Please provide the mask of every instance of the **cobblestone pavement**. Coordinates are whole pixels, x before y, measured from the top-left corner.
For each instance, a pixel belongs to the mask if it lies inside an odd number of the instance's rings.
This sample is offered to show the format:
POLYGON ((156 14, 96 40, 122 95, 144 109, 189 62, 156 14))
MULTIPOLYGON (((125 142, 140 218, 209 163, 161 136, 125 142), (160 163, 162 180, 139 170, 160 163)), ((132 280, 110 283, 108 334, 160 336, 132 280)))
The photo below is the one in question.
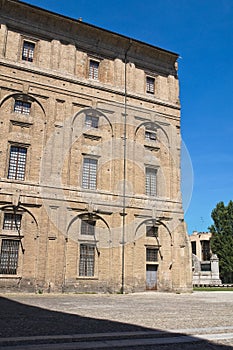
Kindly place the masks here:
POLYGON ((26 294, 0 294, 0 349, 9 350, 45 350, 98 349, 126 349, 149 350, 153 349, 160 350, 233 350, 233 292, 195 292, 191 294, 175 294, 146 292, 124 295, 76 294, 48 294, 44 295, 26 294))

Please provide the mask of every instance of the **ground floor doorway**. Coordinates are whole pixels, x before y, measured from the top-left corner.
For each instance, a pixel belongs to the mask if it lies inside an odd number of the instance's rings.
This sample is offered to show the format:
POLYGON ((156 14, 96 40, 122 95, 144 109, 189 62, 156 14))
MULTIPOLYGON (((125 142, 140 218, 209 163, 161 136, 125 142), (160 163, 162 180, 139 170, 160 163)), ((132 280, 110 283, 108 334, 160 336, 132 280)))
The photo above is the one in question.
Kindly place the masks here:
POLYGON ((146 289, 149 290, 157 290, 157 275, 158 265, 147 264, 146 267, 146 289))

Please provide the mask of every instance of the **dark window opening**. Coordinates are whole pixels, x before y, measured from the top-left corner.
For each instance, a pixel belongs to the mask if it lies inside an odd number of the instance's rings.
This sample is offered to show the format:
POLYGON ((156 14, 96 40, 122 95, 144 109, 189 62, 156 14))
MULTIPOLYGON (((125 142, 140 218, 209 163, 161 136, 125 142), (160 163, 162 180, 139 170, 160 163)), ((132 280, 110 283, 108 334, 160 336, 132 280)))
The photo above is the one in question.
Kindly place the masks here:
POLYGON ((192 251, 193 252, 191 253, 196 255, 196 242, 191 242, 192 251))
POLYGON ((146 92, 152 94, 154 94, 155 90, 155 79, 151 77, 146 77, 146 92))
POLYGON ((145 134, 145 139, 149 141, 156 141, 157 137, 156 139, 156 132, 148 131, 146 129, 145 134))
POLYGON ((98 80, 99 76, 99 63, 98 61, 90 60, 89 67, 89 78, 94 80, 98 80))
POLYGON ((90 220, 82 220, 81 223, 81 234, 84 235, 89 235, 94 236, 95 234, 95 227, 96 221, 90 220))
POLYGON ((202 261, 206 261, 210 260, 210 241, 208 240, 205 240, 201 241, 202 257, 201 261, 202 259, 202 261))
POLYGON ((149 262, 157 262, 158 260, 158 249, 156 248, 146 248, 146 261, 149 262))
POLYGON ((158 237, 158 227, 156 226, 146 226, 146 236, 149 237, 158 237))
POLYGON ((211 264, 209 263, 201 263, 201 271, 206 271, 207 272, 211 271, 211 264))

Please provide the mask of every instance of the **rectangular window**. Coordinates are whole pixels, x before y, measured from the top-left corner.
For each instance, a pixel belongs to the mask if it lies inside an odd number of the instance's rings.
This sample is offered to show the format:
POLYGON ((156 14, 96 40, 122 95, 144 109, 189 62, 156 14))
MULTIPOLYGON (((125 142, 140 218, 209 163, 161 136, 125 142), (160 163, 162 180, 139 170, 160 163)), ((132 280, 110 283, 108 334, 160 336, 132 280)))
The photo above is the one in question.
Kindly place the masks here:
POLYGON ((146 77, 146 92, 152 94, 154 94, 155 90, 155 79, 151 77, 146 77))
POLYGON ((33 62, 35 47, 35 43, 30 42, 28 41, 24 41, 23 43, 22 56, 22 60, 28 61, 29 62, 33 62))
POLYGON ((8 173, 8 179, 23 180, 24 180, 25 176, 26 159, 27 153, 27 148, 14 146, 11 146, 10 151, 10 155, 8 173))
POLYGON ((196 242, 192 241, 194 242, 191 242, 192 252, 192 254, 196 255, 196 242))
POLYGON ((202 263, 201 261, 201 271, 208 272, 212 271, 211 270, 211 263, 202 263))
POLYGON ((89 67, 89 78, 94 80, 98 80, 99 76, 99 63, 98 61, 90 60, 89 67))
POLYGON ((83 188, 88 189, 96 189, 97 171, 97 161, 96 159, 88 158, 84 158, 83 163, 82 185, 83 188))
POLYGON ((3 230, 19 230, 21 226, 21 223, 22 215, 20 214, 9 213, 5 213, 4 216, 3 226, 3 230))
POLYGON ((202 242, 201 240, 202 256, 202 261, 206 261, 210 260, 210 241, 208 240, 203 240, 202 242))
POLYGON ((17 240, 7 239, 3 239, 2 242, 1 246, 0 267, 0 274, 8 274, 13 275, 17 273, 18 257, 19 245, 19 241, 17 240))
POLYGON ((158 237, 158 227, 154 226, 146 226, 146 236, 149 237, 158 237))
POLYGON ((156 141, 156 132, 148 131, 146 129, 145 134, 145 139, 151 141, 156 141))
POLYGON ((146 248, 146 261, 149 262, 157 262, 158 260, 158 249, 156 248, 146 248))
POLYGON ((26 102, 21 100, 16 100, 14 106, 14 112, 21 114, 29 115, 31 110, 31 104, 30 102, 26 102))
POLYGON ((90 128, 98 128, 98 126, 99 118, 94 116, 88 115, 86 115, 85 120, 85 126, 89 127, 90 128))
POLYGON ((95 247, 94 245, 82 244, 80 246, 80 255, 79 272, 79 276, 94 276, 94 272, 95 254, 95 247))
POLYGON ((146 168, 146 195, 151 196, 156 196, 157 194, 157 169, 151 168, 146 168))
POLYGON ((81 223, 81 234, 84 235, 89 235, 93 236, 95 233, 95 227, 96 221, 90 220, 82 220, 81 223))

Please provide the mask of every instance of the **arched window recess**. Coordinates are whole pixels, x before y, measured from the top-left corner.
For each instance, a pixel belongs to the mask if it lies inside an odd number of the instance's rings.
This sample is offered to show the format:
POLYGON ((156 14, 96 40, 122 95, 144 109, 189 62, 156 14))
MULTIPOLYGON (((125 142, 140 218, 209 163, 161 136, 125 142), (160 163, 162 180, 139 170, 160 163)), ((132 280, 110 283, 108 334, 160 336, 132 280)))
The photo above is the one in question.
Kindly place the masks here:
POLYGON ((19 224, 18 215, 27 212, 33 219, 37 226, 38 228, 38 224, 36 219, 34 215, 26 208, 20 204, 15 205, 11 204, 10 205, 6 205, 1 207, 0 210, 4 211, 2 212, 9 211, 13 214, 13 223, 17 232, 20 244, 21 250, 24 255, 25 249, 23 246, 21 232, 21 225, 19 224))
MULTIPOLYGON (((89 227, 94 239, 94 242, 97 243, 98 241, 96 237, 95 229, 92 229, 92 224, 90 223, 93 223, 93 227, 97 220, 99 220, 103 222, 106 226, 110 234, 110 228, 106 220, 104 219, 99 215, 95 212, 86 212, 79 214, 79 215, 72 219, 68 226, 67 230, 67 234, 69 232, 70 228, 74 222, 78 219, 88 223, 89 227)), ((95 246, 98 256, 100 255, 100 252, 96 243, 95 246)), ((89 234, 88 231, 87 234, 89 234)))

